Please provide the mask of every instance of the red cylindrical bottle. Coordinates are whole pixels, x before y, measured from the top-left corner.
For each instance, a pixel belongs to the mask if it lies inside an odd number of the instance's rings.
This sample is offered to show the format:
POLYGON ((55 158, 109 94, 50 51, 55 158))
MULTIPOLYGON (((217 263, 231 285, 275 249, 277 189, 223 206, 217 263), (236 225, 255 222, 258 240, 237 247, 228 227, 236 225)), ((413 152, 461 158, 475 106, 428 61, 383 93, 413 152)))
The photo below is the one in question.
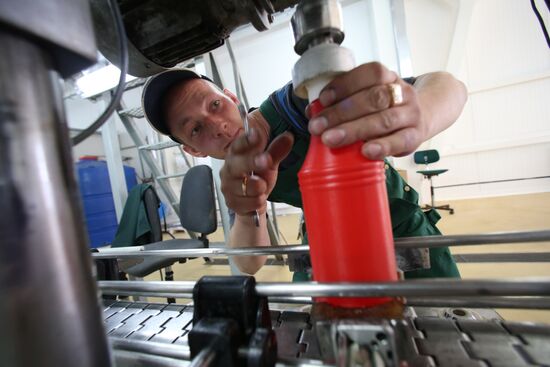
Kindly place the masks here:
MULTIPOLYGON (((332 149, 324 145, 319 137, 312 136, 306 159, 298 175, 308 233, 314 280, 320 282, 364 282, 393 281, 397 280, 393 238, 385 182, 384 162, 368 160, 361 153, 362 141, 343 148, 332 149)), ((388 298, 330 298, 316 299, 340 307, 358 307, 373 306, 392 300, 388 298)), ((318 114, 323 108, 317 99, 311 105, 312 116, 318 114)))

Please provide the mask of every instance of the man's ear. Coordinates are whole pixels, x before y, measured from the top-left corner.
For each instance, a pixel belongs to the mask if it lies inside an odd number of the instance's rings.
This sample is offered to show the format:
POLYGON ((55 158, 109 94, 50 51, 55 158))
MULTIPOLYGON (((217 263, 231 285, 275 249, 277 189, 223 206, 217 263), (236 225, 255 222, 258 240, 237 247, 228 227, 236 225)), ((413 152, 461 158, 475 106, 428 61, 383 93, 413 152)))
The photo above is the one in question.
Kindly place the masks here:
POLYGON ((187 153, 195 157, 207 157, 207 155, 191 147, 186 145, 182 145, 182 149, 187 153))
POLYGON ((229 90, 226 88, 224 88, 223 91, 223 93, 227 96, 236 104, 240 104, 240 102, 235 94, 234 94, 229 90))

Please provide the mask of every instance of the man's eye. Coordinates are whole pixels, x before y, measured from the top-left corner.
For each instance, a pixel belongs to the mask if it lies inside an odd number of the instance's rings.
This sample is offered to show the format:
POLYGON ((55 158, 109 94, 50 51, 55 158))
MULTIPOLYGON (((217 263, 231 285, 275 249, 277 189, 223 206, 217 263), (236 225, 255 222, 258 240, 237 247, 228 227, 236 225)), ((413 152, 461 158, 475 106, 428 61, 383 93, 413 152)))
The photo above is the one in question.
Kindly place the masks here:
POLYGON ((196 125, 191 131, 191 135, 192 137, 197 135, 199 134, 201 130, 201 126, 200 125, 196 125))
POLYGON ((219 107, 219 106, 221 102, 220 100, 215 100, 212 102, 212 106, 215 108, 219 107))

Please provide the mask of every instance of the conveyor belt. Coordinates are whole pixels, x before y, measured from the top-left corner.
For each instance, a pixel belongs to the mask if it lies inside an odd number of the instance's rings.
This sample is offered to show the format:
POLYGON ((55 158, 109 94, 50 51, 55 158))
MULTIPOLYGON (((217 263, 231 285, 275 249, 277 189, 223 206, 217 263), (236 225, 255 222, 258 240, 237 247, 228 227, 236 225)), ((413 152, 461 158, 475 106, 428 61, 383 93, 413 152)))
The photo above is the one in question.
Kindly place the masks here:
MULTIPOLYGON (((550 325, 508 322, 501 320, 497 313, 487 310, 463 310, 455 313, 450 309, 420 308, 408 311, 409 316, 404 320, 392 322, 397 345, 397 351, 402 361, 407 360, 407 367, 439 366, 452 367, 482 366, 497 367, 550 366, 550 325)), ((105 304, 104 313, 106 331, 110 337, 131 340, 156 342, 187 346, 187 335, 192 327, 193 307, 179 304, 157 304, 113 301, 105 304)), ((277 335, 279 360, 320 360, 321 356, 315 333, 312 327, 309 313, 293 311, 271 311, 273 328, 277 335)))

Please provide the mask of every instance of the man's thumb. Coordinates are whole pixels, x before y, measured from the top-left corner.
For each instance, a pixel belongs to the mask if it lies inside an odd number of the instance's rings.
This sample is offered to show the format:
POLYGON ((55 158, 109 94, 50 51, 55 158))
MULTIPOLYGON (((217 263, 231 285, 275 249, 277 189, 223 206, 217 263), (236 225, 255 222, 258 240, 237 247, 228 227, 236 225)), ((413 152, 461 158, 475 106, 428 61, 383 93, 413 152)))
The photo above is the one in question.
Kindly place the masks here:
POLYGON ((288 155, 292 148, 294 141, 294 137, 292 133, 288 131, 278 136, 273 140, 269 146, 266 151, 271 158, 272 163, 270 167, 274 169, 277 168, 280 162, 288 155))

